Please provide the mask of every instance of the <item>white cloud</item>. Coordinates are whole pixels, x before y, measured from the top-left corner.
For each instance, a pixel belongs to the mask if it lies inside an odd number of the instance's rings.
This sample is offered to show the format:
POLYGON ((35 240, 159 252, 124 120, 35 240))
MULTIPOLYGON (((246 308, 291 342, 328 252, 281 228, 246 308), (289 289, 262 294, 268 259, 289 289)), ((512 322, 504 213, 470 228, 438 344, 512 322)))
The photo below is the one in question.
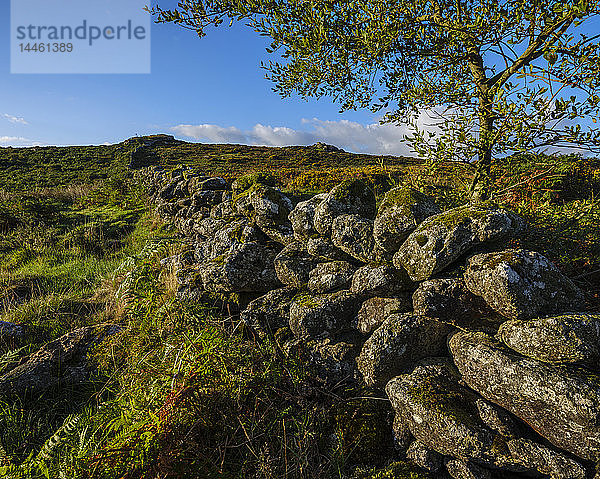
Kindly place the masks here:
POLYGON ((227 128, 216 125, 204 124, 199 125, 179 125, 171 128, 171 130, 183 136, 189 137, 197 139, 202 139, 217 143, 246 143, 246 136, 242 131, 235 127, 231 127, 227 128))
POLYGON ((11 136, 0 136, 0 146, 7 147, 5 146, 22 147, 39 146, 43 145, 40 142, 29 139, 28 138, 11 136))
POLYGON ((20 117, 18 117, 5 113, 1 115, 7 120, 12 123, 26 125, 28 125, 28 123, 24 118, 20 117))
POLYGON ((251 130, 242 130, 234 126, 228 127, 208 124, 194 125, 178 125, 171 128, 173 132, 183 136, 195 139, 219 143, 237 143, 253 145, 279 146, 302 145, 309 145, 320 141, 337 146, 349 151, 376 154, 387 154, 412 156, 413 154, 409 146, 402 142, 404 135, 411 133, 409 127, 375 123, 365 125, 347 120, 325 121, 315 118, 301 120, 306 129, 298 130, 282 126, 275 127, 257 124, 251 130))

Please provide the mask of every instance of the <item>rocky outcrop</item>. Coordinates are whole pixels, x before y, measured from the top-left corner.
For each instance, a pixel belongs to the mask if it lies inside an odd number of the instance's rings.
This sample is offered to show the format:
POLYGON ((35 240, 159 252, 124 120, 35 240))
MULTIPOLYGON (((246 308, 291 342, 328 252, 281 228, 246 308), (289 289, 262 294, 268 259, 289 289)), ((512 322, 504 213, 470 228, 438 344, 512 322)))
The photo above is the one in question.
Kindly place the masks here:
POLYGON ((100 342, 109 335, 119 330, 116 326, 99 327, 85 327, 70 332, 43 346, 37 351, 21 360, 20 364, 16 365, 0 377, 0 397, 5 397, 17 396, 21 398, 38 397, 46 392, 61 389, 77 387, 89 380, 94 368, 92 363, 88 361, 87 354, 91 347, 100 342))

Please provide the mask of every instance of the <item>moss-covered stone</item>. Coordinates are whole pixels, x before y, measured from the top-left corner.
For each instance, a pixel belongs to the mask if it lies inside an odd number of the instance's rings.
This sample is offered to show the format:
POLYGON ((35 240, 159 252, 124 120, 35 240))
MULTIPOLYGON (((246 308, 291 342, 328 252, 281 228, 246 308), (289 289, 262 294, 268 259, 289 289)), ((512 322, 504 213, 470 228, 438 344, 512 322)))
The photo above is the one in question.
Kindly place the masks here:
POLYGON ((600 413, 600 377, 587 371, 553 366, 533 359, 525 358, 483 333, 458 332, 450 339, 449 346, 455 363, 466 383, 485 398, 503 407, 528 424, 551 443, 584 459, 597 460, 600 456, 600 429, 597 424, 600 413))
POLYGON ((374 239, 379 246, 389 253, 395 253, 407 237, 425 218, 441 212, 440 208, 434 203, 432 199, 411 188, 403 187, 398 187, 387 192, 378 210, 374 225, 374 239))
POLYGON ((565 311, 579 311, 584 305, 582 293, 576 285, 559 271, 548 259, 539 253, 520 249, 476 255, 470 258, 464 276, 466 285, 471 292, 484 298, 488 305, 504 316, 511 319, 529 319, 539 315, 565 311))
POLYGON ((497 337, 510 348, 526 356, 545 362, 557 364, 579 364, 595 370, 600 369, 600 314, 582 313, 570 313, 557 316, 523 321, 517 320, 504 322, 500 327, 497 337))
POLYGON ((474 247, 484 244, 497 242, 507 238, 521 230, 523 223, 521 219, 508 211, 487 206, 467 206, 453 209, 427 218, 411 233, 394 256, 394 264, 405 268, 414 281, 421 281, 429 278, 436 273, 442 271, 474 247))

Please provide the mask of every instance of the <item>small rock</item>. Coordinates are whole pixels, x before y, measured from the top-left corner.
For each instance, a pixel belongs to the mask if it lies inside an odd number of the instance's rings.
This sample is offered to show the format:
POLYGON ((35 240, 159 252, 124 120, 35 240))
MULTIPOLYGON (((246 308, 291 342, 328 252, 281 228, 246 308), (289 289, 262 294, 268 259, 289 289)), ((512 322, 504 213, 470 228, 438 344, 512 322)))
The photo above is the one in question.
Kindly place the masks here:
POLYGON ((264 295, 252 301, 245 310, 240 313, 240 318, 244 323, 252 328, 262 337, 273 334, 279 329, 288 326, 289 322, 289 312, 292 300, 298 290, 291 287, 286 287, 270 291, 264 295))
POLYGON ((199 270, 204 287, 207 291, 216 292, 267 292, 282 286, 277 276, 273 263, 278 253, 277 249, 257 243, 245 243, 232 246, 228 252, 203 263, 199 270))
POLYGON ((295 238, 299 240, 306 240, 318 234, 314 227, 314 221, 315 211, 317 207, 328 196, 326 193, 313 196, 313 197, 308 200, 304 201, 298 203, 288 216, 293 228, 295 238))
POLYGON ((442 468, 444 456, 440 454, 419 441, 415 440, 408 449, 407 454, 407 458, 413 461, 415 464, 423 469, 433 473, 437 472, 442 468))
POLYGON ((411 188, 403 187, 397 187, 387 192, 375 218, 374 227, 374 241, 386 251, 392 253, 396 252, 411 232, 425 219, 430 216, 441 213, 440 208, 434 203, 432 199, 411 188))
POLYGON ((494 319, 497 315, 481 298, 473 294, 467 289, 463 279, 457 278, 448 278, 444 279, 434 279, 423 281, 413 295, 413 305, 415 313, 442 321, 450 324, 462 326, 471 326, 475 323, 481 323, 481 327, 485 325, 484 319, 494 319))
POLYGON ((292 303, 290 310, 290 327, 296 338, 313 338, 351 329, 351 323, 357 312, 360 304, 356 296, 344 290, 334 293, 319 295, 302 295, 295 298, 292 303))
POLYGON ((289 354, 294 354, 302 360, 311 370, 311 376, 327 384, 334 385, 343 382, 353 382, 355 377, 357 376, 355 358, 358 353, 358 346, 350 341, 328 338, 307 340, 303 339, 296 339, 289 342, 285 347, 289 354))
POLYGON ((405 293, 401 295, 391 298, 383 298, 377 297, 371 298, 363 302, 357 316, 357 329, 364 334, 368 334, 380 326, 385 320, 389 316, 396 313, 405 313, 412 310, 411 298, 409 293, 405 293))
POLYGON ((364 378, 366 384, 371 387, 382 387, 393 377, 410 368, 418 361, 426 357, 443 355, 446 351, 446 337, 450 330, 449 326, 425 317, 406 313, 390 315, 373 333, 365 343, 357 360, 358 367, 364 378))
POLYGON ((551 479, 586 479, 586 472, 581 464, 561 453, 552 450, 542 445, 527 439, 514 439, 508 442, 508 447, 512 456, 518 459, 521 464, 531 470, 535 470, 541 474, 549 475, 551 479))
POLYGON ((111 325, 103 328, 85 327, 72 331, 45 345, 25 359, 21 364, 11 369, 5 374, 0 377, 0 397, 38 397, 47 392, 62 388, 73 388, 87 381, 90 377, 93 368, 86 358, 88 350, 108 336, 117 332, 118 328, 111 325))
POLYGON ((344 261, 336 261, 334 262, 320 263, 309 273, 308 290, 314 293, 324 293, 331 292, 342 289, 348 289, 349 284, 356 269, 353 265, 344 261))
POLYGON ((343 214, 338 216, 333 220, 331 228, 331 237, 332 243, 343 251, 359 261, 367 262, 374 259, 374 249, 375 245, 372 233, 373 231, 373 221, 357 215, 349 214, 343 214))
POLYGON ((352 281, 351 291, 357 294, 368 296, 394 296, 412 289, 414 285, 404 270, 399 270, 390 265, 384 264, 379 265, 375 264, 369 264, 358 269, 353 276, 352 281))
POLYGON ((346 180, 331 190, 324 201, 323 201, 316 207, 314 219, 314 226, 317 232, 324 236, 329 237, 331 233, 331 227, 335 218, 343 214, 354 214, 369 219, 374 219, 376 210, 376 200, 373 192, 362 180, 346 180))
POLYGON ((308 239, 306 244, 308 253, 322 261, 345 261, 353 263, 357 261, 352 257, 338 248, 328 239, 320 237, 308 239))
POLYGON ((470 462, 458 459, 451 459, 446 462, 446 468, 450 476, 454 479, 492 479, 491 472, 470 462))
POLYGON ((308 283, 310 277, 310 273, 317 265, 319 261, 314 257, 308 253, 304 245, 300 242, 295 242, 285 247, 277 256, 274 261, 275 268, 279 280, 284 284, 300 288, 308 283))

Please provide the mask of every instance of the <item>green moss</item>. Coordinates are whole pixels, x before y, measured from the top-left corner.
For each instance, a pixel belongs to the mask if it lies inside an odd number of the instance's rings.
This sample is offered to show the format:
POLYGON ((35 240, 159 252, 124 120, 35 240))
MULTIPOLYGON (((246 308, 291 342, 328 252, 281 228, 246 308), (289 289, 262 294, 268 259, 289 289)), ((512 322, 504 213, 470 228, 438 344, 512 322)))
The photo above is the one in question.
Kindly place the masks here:
POLYGON ((427 473, 404 461, 399 461, 391 464, 384 468, 378 469, 371 469, 367 470, 363 469, 357 469, 351 477, 351 479, 433 479, 433 477, 427 473))
POLYGON ((371 188, 367 185, 365 181, 359 179, 357 180, 345 180, 343 181, 331 191, 332 197, 336 200, 343 203, 349 202, 353 203, 357 198, 367 204, 372 202, 374 205, 375 201, 375 198, 371 188))
POLYGON ((260 184, 270 186, 275 186, 276 179, 273 175, 266 173, 259 173, 261 172, 244 175, 238 178, 235 182, 234 187, 235 191, 242 192, 248 189, 254 185, 260 184))
POLYGON ((415 204, 430 201, 427 196, 412 188, 406 187, 399 187, 391 190, 386 193, 380 207, 383 210, 393 207, 400 208, 406 211, 406 213, 410 213, 410 207, 415 204))
POLYGON ((293 303, 294 303, 302 307, 311 308, 319 307, 320 303, 315 299, 315 297, 309 294, 305 293, 300 293, 302 294, 296 295, 293 299, 293 303))
POLYGON ((428 227, 432 225, 441 225, 449 229, 456 227, 472 219, 480 219, 485 217, 490 213, 490 208, 486 208, 485 206, 467 206, 459 208, 453 209, 426 220, 422 228, 428 227))

